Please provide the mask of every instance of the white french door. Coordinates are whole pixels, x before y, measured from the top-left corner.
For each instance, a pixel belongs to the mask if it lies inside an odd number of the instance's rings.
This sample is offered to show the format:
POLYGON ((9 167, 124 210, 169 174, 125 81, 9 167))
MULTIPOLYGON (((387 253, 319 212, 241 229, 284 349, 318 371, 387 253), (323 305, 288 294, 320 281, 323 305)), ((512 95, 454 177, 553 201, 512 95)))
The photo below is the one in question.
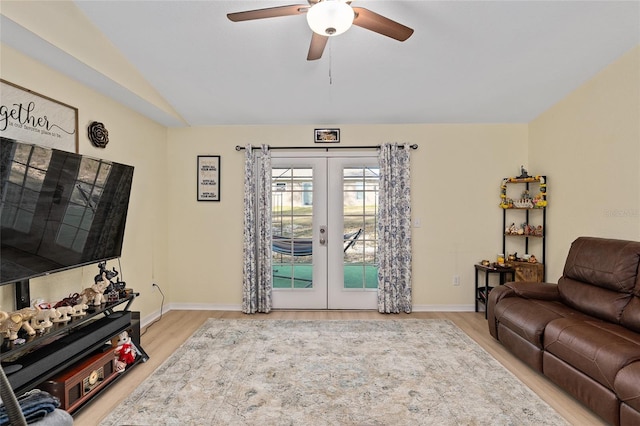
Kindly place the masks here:
POLYGON ((274 238, 273 251, 273 307, 293 309, 375 309, 377 305, 377 270, 376 261, 377 243, 376 224, 378 185, 378 166, 376 153, 341 155, 325 153, 300 157, 300 153, 279 153, 272 156, 272 226, 274 238))

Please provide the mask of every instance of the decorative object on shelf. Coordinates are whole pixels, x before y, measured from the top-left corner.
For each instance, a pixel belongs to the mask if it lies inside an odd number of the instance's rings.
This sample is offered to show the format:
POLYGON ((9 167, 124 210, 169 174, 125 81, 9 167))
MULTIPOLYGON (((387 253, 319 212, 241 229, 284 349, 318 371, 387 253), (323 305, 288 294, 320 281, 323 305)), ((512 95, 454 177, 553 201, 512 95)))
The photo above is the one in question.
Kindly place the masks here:
POLYGON ((29 307, 31 308, 24 308, 10 313, 2 312, 0 310, 0 335, 1 335, 10 340, 16 340, 18 337, 18 330, 23 329, 30 336, 35 335, 36 331, 31 326, 29 321, 37 315, 38 309, 29 307))
POLYGON ((114 353, 117 357, 116 364, 115 364, 117 373, 121 373, 124 372, 127 366, 132 364, 135 360, 136 354, 136 349, 127 331, 123 331, 117 338, 114 338, 114 344, 115 348, 114 353))
POLYGON ((491 262, 488 260, 483 260, 479 263, 484 266, 489 266, 491 262))
POLYGON ((197 201, 220 201, 221 194, 220 177, 220 173, 221 159, 219 155, 199 155, 197 158, 197 171, 198 175, 197 188, 197 201))
POLYGON ((94 284, 90 287, 85 289, 80 293, 81 299, 83 304, 90 304, 97 307, 108 300, 105 296, 106 289, 110 286, 116 285, 110 280, 116 277, 118 274, 114 267, 112 271, 106 270, 106 261, 98 263, 99 273, 94 278, 94 284))
POLYGON ((0 79, 0 108, 4 111, 3 115, 6 120, 0 127, 0 136, 12 139, 75 153, 78 153, 78 109, 2 79, 0 79))
POLYGON ((529 177, 527 170, 523 167, 525 166, 521 165, 520 170, 521 174, 516 178, 521 179, 529 178, 530 176, 529 177))
POLYGON ((510 235, 531 236, 542 237, 544 233, 542 225, 535 226, 524 223, 518 228, 513 222, 509 227, 505 228, 505 235, 510 235))
POLYGON ((108 132, 103 123, 93 121, 88 127, 88 136, 93 145, 99 148, 105 148, 109 141, 108 132))
POLYGON ((97 283, 88 288, 85 288, 80 294, 82 297, 82 303, 88 304, 90 303, 94 306, 98 306, 106 301, 104 294, 104 292, 109 283, 106 279, 102 281, 97 283))
POLYGON ((71 307, 81 302, 81 295, 77 293, 73 293, 75 294, 70 294, 68 297, 63 299, 55 304, 53 307, 57 309, 58 308, 63 306, 67 306, 71 307))
POLYGON ((73 317, 77 317, 84 316, 88 313, 86 311, 89 307, 88 305, 84 303, 80 303, 80 304, 75 305, 72 307, 73 311, 71 315, 73 317))
POLYGON ((314 143, 340 143, 340 129, 314 129, 314 143))
POLYGON ((108 302, 115 302, 122 298, 126 297, 124 290, 126 286, 125 282, 118 280, 114 282, 113 279, 120 275, 114 266, 111 271, 106 269, 106 261, 98 263, 99 273, 94 278, 94 283, 98 283, 108 281, 107 285, 103 293, 105 295, 108 302))
POLYGON ((60 401, 61 407, 68 412, 72 413, 101 389, 117 377, 114 367, 114 355, 110 350, 105 352, 101 352, 91 356, 78 362, 56 376, 50 378, 44 382, 39 384, 38 387, 45 390, 56 397, 60 401))
POLYGON ((546 180, 544 176, 527 176, 525 177, 511 177, 503 179, 500 188, 501 188, 500 197, 500 207, 504 209, 517 208, 525 209, 538 208, 543 208, 547 206, 546 193, 546 180), (539 192, 533 197, 530 196, 529 189, 526 189, 522 194, 520 199, 515 200, 507 197, 507 183, 531 183, 533 182, 539 182, 539 192))
POLYGON ((59 312, 60 316, 52 321, 55 323, 58 323, 67 322, 71 320, 71 316, 70 316, 74 311, 73 306, 64 305, 57 308, 54 308, 59 312))
POLYGON ((31 324, 32 328, 40 332, 43 332, 47 329, 53 326, 53 321, 61 317, 61 314, 54 308, 40 308, 38 305, 37 308, 39 311, 33 319, 32 317, 31 324))

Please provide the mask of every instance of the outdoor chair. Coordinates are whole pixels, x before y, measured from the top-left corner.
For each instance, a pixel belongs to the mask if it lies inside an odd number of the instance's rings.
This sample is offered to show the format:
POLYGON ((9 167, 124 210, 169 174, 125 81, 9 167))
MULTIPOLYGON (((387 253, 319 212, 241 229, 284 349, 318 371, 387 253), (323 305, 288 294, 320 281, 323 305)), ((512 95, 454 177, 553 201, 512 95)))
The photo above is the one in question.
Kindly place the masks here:
MULTIPOLYGON (((277 253, 298 257, 299 256, 308 256, 312 254, 312 239, 308 238, 288 238, 274 235, 272 238, 272 250, 277 253)), ((353 247, 363 231, 363 229, 358 229, 357 231, 343 235, 345 245, 343 251, 344 252, 353 247)), ((295 280, 309 283, 305 286, 310 288, 312 284, 312 280, 304 278, 295 278, 295 280)), ((292 278, 282 275, 275 275, 278 271, 277 268, 274 272, 274 277, 281 278, 292 278)))
MULTIPOLYGON (((272 235, 272 247, 273 251, 282 254, 296 256, 308 256, 312 254, 312 239, 308 238, 287 238, 282 236, 272 235)), ((354 245, 364 230, 360 229, 352 233, 344 234, 344 238, 345 246, 343 251, 345 252, 354 245)))

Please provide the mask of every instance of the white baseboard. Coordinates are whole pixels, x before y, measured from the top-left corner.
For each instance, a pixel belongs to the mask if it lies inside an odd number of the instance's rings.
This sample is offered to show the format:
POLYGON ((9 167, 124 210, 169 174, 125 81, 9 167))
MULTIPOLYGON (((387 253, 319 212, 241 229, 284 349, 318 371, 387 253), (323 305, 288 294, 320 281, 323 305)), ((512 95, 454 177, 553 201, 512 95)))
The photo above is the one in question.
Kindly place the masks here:
MULTIPOLYGON (((163 306, 162 314, 165 314, 173 310, 201 310, 224 311, 241 311, 242 305, 199 304, 195 303, 170 303, 163 306)), ((143 328, 154 321, 160 318, 161 312, 162 311, 158 310, 141 319, 141 328, 143 328)))
POLYGON ((413 305, 412 310, 414 312, 475 312, 475 305, 413 305))
MULTIPOLYGON (((164 306, 162 314, 164 314, 172 310, 200 310, 223 311, 241 311, 242 307, 241 305, 232 304, 228 305, 214 304, 180 303, 171 303, 164 306)), ((413 312, 475 312, 475 305, 415 305, 411 308, 413 312)), ((161 314, 160 309, 141 319, 141 327, 143 328, 159 318, 161 314)))

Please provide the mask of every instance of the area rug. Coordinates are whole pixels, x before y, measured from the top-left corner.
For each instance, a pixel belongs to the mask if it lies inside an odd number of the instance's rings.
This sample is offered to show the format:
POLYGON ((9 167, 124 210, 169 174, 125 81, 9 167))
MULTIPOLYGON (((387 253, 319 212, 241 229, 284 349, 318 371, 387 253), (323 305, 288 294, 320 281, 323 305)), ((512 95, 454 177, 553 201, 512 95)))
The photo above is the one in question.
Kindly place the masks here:
POLYGON ((100 425, 566 425, 565 420, 449 320, 403 320, 226 320, 210 319, 110 414, 100 425))

